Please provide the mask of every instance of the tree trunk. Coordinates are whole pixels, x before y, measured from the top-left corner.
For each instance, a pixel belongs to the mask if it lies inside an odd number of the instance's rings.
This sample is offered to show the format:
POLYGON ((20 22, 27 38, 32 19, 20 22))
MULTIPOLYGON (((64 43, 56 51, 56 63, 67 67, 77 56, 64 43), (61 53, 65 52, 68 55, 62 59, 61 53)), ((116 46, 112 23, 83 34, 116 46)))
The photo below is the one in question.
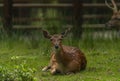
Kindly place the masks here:
POLYGON ((73 33, 74 37, 76 37, 81 38, 82 32, 83 28, 82 30, 83 18, 83 13, 82 8, 83 10, 83 4, 82 6, 83 1, 81 0, 74 0, 73 3, 74 8, 73 6, 74 13, 73 16, 74 19, 73 20, 74 26, 73 31, 74 29, 73 33))
POLYGON ((4 29, 7 34, 7 35, 11 35, 12 31, 13 22, 12 21, 12 14, 13 10, 12 3, 13 3, 12 0, 3 0, 4 5, 3 10, 4 13, 3 26, 4 29))

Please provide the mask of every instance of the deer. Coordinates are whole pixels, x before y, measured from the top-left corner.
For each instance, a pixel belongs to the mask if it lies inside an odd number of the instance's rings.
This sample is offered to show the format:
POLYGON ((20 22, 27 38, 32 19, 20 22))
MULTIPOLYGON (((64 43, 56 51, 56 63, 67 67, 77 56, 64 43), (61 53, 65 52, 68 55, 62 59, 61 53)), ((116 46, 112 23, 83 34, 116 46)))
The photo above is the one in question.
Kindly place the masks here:
POLYGON ((120 29, 119 27, 120 25, 120 10, 118 10, 118 8, 114 0, 111 0, 113 7, 112 7, 108 4, 107 0, 105 0, 105 2, 106 6, 112 10, 113 12, 113 14, 111 18, 106 24, 107 27, 113 28, 113 27, 117 29, 120 29))
POLYGON ((72 28, 69 28, 65 30, 66 31, 60 34, 55 34, 51 35, 47 30, 42 30, 44 37, 50 40, 52 44, 51 43, 52 47, 52 50, 49 64, 47 65, 49 66, 45 66, 42 70, 44 72, 49 70, 52 75, 59 74, 68 74, 75 73, 80 71, 85 70, 87 63, 86 57, 85 56, 83 52, 81 52, 81 50, 79 48, 70 46, 66 46, 62 44, 62 41, 63 39, 67 34, 70 30, 72 28))

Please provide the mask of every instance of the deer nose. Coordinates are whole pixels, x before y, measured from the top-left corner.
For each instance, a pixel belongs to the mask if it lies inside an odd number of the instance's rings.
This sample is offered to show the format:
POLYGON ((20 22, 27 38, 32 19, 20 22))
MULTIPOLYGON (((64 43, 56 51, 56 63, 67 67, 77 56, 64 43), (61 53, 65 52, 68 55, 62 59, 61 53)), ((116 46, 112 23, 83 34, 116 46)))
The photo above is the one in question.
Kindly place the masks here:
POLYGON ((58 49, 60 47, 57 45, 55 45, 55 48, 58 49))

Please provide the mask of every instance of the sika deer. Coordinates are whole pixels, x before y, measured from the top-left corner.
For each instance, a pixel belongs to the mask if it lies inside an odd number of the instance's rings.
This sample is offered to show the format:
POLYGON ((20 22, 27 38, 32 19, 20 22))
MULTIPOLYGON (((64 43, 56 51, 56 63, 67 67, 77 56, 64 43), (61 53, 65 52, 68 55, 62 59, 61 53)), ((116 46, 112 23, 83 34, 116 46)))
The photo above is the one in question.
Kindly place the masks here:
POLYGON ((105 3, 109 9, 110 8, 113 12, 113 14, 111 18, 108 22, 107 24, 106 22, 106 26, 110 27, 114 27, 118 29, 119 29, 120 23, 120 10, 118 10, 117 6, 114 0, 111 0, 113 7, 112 7, 108 4, 106 0, 105 1, 105 3))
POLYGON ((62 40, 66 35, 70 29, 70 28, 68 29, 64 32, 61 34, 50 35, 46 30, 42 30, 45 38, 50 39, 51 43, 52 43, 53 49, 51 55, 51 57, 49 65, 43 68, 42 71, 45 71, 50 70, 51 74, 55 74, 59 73, 64 74, 75 73, 81 70, 84 70, 86 67, 87 61, 85 56, 78 48, 69 46, 62 45, 62 40))

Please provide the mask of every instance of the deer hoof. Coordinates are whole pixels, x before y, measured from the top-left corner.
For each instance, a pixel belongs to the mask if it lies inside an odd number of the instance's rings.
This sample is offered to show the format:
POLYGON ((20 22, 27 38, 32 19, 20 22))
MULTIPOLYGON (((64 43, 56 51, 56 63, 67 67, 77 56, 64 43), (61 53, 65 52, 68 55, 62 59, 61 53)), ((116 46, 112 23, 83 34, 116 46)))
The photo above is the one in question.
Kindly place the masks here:
POLYGON ((44 72, 48 70, 48 67, 47 66, 43 68, 42 71, 44 72))
POLYGON ((51 74, 54 75, 57 73, 56 70, 56 69, 52 70, 51 69, 51 74))

